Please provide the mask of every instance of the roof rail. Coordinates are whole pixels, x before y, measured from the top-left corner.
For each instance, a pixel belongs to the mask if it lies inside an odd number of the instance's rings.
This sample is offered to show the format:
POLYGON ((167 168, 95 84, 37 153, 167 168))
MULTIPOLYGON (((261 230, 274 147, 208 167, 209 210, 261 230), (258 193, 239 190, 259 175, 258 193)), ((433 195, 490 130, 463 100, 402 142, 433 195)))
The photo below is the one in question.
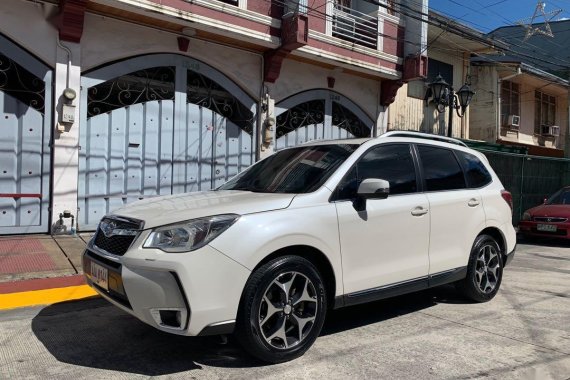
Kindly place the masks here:
POLYGON ((418 132, 412 131, 390 131, 378 136, 378 138, 391 137, 407 137, 431 140, 450 143, 465 147, 468 147, 465 143, 457 139, 439 135, 418 132))

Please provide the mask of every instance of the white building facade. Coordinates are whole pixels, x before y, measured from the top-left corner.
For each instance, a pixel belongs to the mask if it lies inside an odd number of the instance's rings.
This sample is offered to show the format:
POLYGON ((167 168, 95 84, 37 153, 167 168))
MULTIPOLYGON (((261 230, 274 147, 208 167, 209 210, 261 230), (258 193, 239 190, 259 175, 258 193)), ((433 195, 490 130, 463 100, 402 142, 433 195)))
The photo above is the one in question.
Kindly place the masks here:
POLYGON ((235 1, 202 0, 190 2, 183 0, 77 0, 45 1, 10 0, 0 3, 0 234, 43 233, 69 233, 93 230, 103 215, 128 202, 153 196, 212 189, 274 150, 316 139, 374 136, 386 129, 386 110, 402 82, 404 61, 416 62, 427 37, 420 17, 407 17, 403 9, 423 14, 428 1, 377 5, 354 1, 350 7, 323 0, 321 4, 292 3, 284 7, 282 2, 261 0, 235 1), (347 33, 346 20, 355 23, 347 33))

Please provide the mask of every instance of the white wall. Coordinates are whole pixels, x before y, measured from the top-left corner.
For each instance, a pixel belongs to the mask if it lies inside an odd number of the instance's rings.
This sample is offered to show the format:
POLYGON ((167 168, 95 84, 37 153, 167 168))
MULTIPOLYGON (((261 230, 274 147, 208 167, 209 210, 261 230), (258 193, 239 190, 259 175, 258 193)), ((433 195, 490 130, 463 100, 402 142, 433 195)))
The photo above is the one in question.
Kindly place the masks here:
MULTIPOLYGON (((49 21, 58 11, 57 7, 47 4, 34 3, 26 1, 7 0, 0 3, 0 32, 13 40, 26 50, 45 62, 54 69, 54 97, 55 107, 54 118, 51 125, 55 128, 59 125, 61 106, 61 95, 64 89, 69 86, 79 94, 80 87, 80 73, 81 47, 77 44, 64 43, 71 49, 72 61, 69 66, 71 72, 67 78, 68 64, 68 54, 57 46, 58 31, 49 21)), ((75 123, 65 126, 65 133, 54 132, 54 138, 52 148, 53 161, 52 166, 52 192, 51 196, 52 218, 52 225, 57 222, 59 214, 65 210, 69 210, 72 214, 77 215, 77 173, 79 125, 79 111, 76 107, 75 118, 75 123)), ((66 227, 68 231, 71 227, 68 219, 66 227)), ((77 98, 74 104, 79 104, 77 98)))
POLYGON ((335 77, 335 84, 332 90, 341 94, 348 98, 361 107, 366 114, 373 120, 377 120, 380 107, 378 105, 380 86, 381 81, 360 77, 342 72, 304 63, 290 59, 285 59, 282 66, 280 75, 275 84, 266 83, 270 96, 275 99, 276 103, 288 97, 304 91, 315 89, 328 89, 328 84, 327 77, 335 77))
MULTIPOLYGON (((565 144, 568 134, 568 105, 567 94, 561 87, 550 84, 527 74, 523 74, 512 78, 511 81, 518 83, 520 87, 520 119, 519 134, 515 133, 505 128, 500 128, 500 135, 497 134, 497 114, 499 110, 497 99, 498 95, 497 83, 499 76, 496 66, 476 66, 472 68, 473 85, 477 92, 472 101, 470 119, 470 130, 472 139, 494 142, 498 139, 531 145, 537 145, 565 149, 565 144), (535 114, 535 90, 538 90, 556 97, 556 114, 555 123, 560 126, 561 136, 556 139, 537 136, 534 132, 535 114)), ((516 72, 514 68, 510 70, 502 69, 500 74, 503 78, 516 72)))
POLYGON ((252 97, 259 99, 261 79, 261 56, 256 54, 192 38, 187 53, 179 52, 177 41, 178 35, 163 31, 97 15, 87 14, 85 20, 85 26, 82 41, 82 55, 81 59, 82 71, 86 71, 107 63, 139 55, 157 53, 173 53, 185 55, 204 62, 212 66, 225 74, 233 80, 252 97))
MULTIPOLYGON (((178 48, 177 35, 170 33, 93 14, 86 14, 83 36, 80 44, 64 42, 65 46, 71 49, 72 59, 68 76, 68 56, 65 50, 57 46, 58 29, 47 20, 56 14, 58 9, 54 6, 18 0, 2 0, 0 4, 0 32, 10 38, 54 68, 54 86, 55 109, 53 126, 56 130, 60 117, 62 91, 68 86, 74 89, 79 97, 75 100, 76 110, 74 123, 65 127, 62 133, 54 132, 52 180, 53 185, 52 200, 52 223, 56 223, 60 213, 67 209, 77 216, 78 157, 80 132, 82 127, 79 115, 81 74, 106 64, 138 55, 157 53, 173 53, 185 55, 201 61, 221 71, 255 99, 259 99, 262 81, 262 66, 261 55, 191 38, 188 53, 181 53, 178 48)), ((372 119, 381 122, 383 113, 378 103, 380 87, 380 81, 356 76, 339 71, 286 59, 283 64, 281 75, 277 83, 267 85, 269 93, 276 102, 290 96, 307 90, 328 88, 327 76, 336 78, 333 90, 354 101, 372 119)), ((67 229, 71 227, 66 219, 67 229)))
MULTIPOLYGON (((446 107, 444 113, 439 113, 431 102, 427 107, 423 98, 427 89, 426 82, 422 80, 408 83, 401 87, 397 94, 395 102, 389 106, 388 115, 388 130, 408 130, 419 131, 443 135, 447 134, 449 113, 450 108, 446 107), (409 89, 409 86, 417 86, 413 89, 409 89), (410 97, 412 91, 415 97, 410 97)), ((464 66, 465 62, 462 50, 453 50, 448 46, 440 46, 446 50, 440 50, 434 49, 428 50, 429 57, 445 63, 453 65, 453 84, 456 91, 464 84, 466 72, 464 66)), ((458 117, 455 111, 453 111, 453 137, 469 138, 469 132, 470 106, 463 118, 458 117)), ((477 90, 476 86, 471 87, 477 90)))
POLYGON ((0 32, 36 56, 50 66, 54 68, 56 60, 56 46, 55 42, 58 34, 57 30, 46 20, 57 12, 57 7, 49 4, 33 3, 28 1, 14 0, 2 0, 0 3, 0 32))
POLYGON ((472 82, 474 87, 477 91, 471 103, 470 124, 470 137, 473 139, 491 142, 495 142, 497 138, 497 78, 496 68, 487 66, 471 67, 472 73, 472 82))

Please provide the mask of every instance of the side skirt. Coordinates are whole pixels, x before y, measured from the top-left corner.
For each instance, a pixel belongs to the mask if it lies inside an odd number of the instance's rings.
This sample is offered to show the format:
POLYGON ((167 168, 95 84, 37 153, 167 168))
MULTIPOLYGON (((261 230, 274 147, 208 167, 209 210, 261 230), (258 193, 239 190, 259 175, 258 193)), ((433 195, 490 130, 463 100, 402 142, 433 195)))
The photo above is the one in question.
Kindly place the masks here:
POLYGON ((347 294, 342 296, 335 297, 334 309, 346 306, 350 306, 379 300, 419 291, 438 286, 454 282, 465 278, 467 273, 467 267, 462 267, 411 280, 347 294))

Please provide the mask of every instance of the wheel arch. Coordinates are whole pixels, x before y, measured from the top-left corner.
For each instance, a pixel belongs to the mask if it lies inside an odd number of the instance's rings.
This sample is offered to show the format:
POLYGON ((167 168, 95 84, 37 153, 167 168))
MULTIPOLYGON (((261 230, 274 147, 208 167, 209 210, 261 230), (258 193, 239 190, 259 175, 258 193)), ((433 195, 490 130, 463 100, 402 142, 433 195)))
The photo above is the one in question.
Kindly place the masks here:
POLYGON ((298 256, 306 259, 314 265, 322 276, 327 293, 327 303, 329 308, 333 308, 335 303, 336 285, 336 276, 332 264, 325 254, 320 250, 312 246, 306 245, 293 245, 291 246, 283 247, 265 256, 253 269, 251 273, 253 274, 258 268, 270 261, 279 257, 290 255, 298 256))
POLYGON ((484 229, 476 236, 484 235, 488 235, 494 238, 497 242, 501 251, 502 259, 503 257, 503 263, 505 262, 507 255, 508 251, 507 253, 506 239, 503 233, 499 228, 495 227, 488 227, 484 229))

